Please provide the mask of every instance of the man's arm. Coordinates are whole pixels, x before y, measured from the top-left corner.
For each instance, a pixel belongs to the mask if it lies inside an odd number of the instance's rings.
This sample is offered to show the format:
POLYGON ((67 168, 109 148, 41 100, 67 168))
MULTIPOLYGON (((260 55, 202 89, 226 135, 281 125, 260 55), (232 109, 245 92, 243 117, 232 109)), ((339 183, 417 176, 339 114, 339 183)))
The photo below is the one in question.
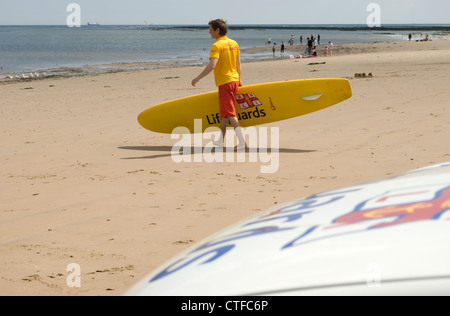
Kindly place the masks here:
POLYGON ((192 80, 191 84, 195 87, 195 86, 200 80, 206 76, 211 72, 212 72, 217 64, 218 60, 217 58, 211 58, 209 63, 201 73, 196 78, 192 80))

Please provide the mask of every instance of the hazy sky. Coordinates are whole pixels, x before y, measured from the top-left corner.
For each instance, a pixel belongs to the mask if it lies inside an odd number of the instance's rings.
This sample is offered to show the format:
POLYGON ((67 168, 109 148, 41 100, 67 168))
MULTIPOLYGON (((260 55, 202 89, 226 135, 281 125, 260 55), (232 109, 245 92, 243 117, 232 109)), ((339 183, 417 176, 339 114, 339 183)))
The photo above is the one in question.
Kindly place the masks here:
POLYGON ((369 3, 376 3, 380 5, 381 11, 381 24, 390 24, 417 23, 450 24, 450 0, 225 0, 221 1, 201 0, 162 0, 158 1, 150 0, 0 0, 0 25, 65 25, 67 17, 70 13, 66 11, 67 5, 71 3, 78 3, 81 8, 81 23, 96 22, 103 24, 142 24, 147 21, 153 24, 206 24, 210 20, 216 18, 224 18, 231 24, 365 24, 370 13, 366 10, 369 3))

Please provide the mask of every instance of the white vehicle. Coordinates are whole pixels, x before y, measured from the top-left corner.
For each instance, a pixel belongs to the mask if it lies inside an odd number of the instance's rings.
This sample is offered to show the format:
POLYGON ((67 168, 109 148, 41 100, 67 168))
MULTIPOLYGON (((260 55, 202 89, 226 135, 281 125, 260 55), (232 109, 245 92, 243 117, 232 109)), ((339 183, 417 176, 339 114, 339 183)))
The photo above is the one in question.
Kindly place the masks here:
POLYGON ((152 273, 127 293, 127 295, 204 296, 291 295, 450 295, 450 162, 417 170, 381 181, 364 184, 319 194, 263 212, 216 234, 190 248, 152 273))

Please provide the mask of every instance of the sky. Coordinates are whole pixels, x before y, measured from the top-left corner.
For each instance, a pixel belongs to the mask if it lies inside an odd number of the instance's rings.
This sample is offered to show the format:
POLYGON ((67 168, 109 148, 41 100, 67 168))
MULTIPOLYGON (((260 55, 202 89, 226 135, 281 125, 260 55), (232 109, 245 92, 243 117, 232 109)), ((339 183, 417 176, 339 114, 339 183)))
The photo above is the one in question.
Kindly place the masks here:
POLYGON ((79 3, 81 23, 96 22, 103 25, 118 24, 144 25, 145 21, 157 25, 186 24, 190 25, 207 24, 210 19, 223 18, 230 24, 366 24, 368 16, 374 12, 367 12, 369 3, 379 4, 381 24, 450 24, 450 0, 444 0, 225 0, 221 1, 201 0, 53 0, 0 0, 0 25, 65 25, 67 18, 71 13, 66 10, 70 3, 79 3))

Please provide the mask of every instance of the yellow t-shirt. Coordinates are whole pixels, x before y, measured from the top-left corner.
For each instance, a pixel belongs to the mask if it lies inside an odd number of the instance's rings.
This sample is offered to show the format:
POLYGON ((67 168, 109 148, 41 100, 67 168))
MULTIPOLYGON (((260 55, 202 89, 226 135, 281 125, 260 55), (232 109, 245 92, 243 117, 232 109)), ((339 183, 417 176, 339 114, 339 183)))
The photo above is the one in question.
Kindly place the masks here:
POLYGON ((217 64, 214 70, 214 74, 215 78, 216 86, 220 86, 228 83, 240 80, 239 74, 237 68, 237 59, 240 54, 239 46, 236 41, 232 40, 225 36, 224 36, 217 39, 215 44, 211 45, 210 58, 217 58, 218 60, 217 64))

